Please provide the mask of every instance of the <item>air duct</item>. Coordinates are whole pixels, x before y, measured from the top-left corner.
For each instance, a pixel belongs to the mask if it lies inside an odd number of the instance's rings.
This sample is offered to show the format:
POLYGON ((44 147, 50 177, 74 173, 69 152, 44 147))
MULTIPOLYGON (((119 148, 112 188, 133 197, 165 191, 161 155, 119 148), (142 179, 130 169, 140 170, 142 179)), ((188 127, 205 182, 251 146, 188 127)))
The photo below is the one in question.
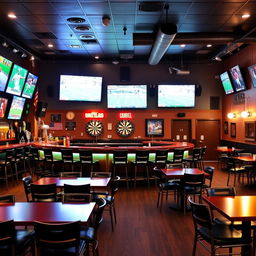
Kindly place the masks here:
POLYGON ((157 65, 163 56, 173 40, 177 32, 177 28, 176 24, 168 23, 164 23, 166 24, 161 24, 154 44, 149 58, 149 64, 152 65, 157 65))

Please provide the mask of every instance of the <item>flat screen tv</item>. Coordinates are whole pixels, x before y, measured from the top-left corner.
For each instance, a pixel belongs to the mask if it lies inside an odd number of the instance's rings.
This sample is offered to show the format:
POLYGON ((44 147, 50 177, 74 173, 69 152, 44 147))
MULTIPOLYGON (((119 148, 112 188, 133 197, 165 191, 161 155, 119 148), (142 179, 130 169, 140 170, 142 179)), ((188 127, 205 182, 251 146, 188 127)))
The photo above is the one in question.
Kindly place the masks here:
POLYGON ((0 97, 0 117, 1 119, 4 118, 5 114, 8 101, 8 99, 0 97))
POLYGON ((25 101, 26 99, 21 97, 13 96, 13 98, 10 109, 8 115, 8 119, 19 120, 21 119, 22 114, 24 107, 25 101))
POLYGON ((231 78, 233 85, 234 88, 236 92, 242 91, 246 89, 245 83, 241 73, 240 68, 238 65, 235 66, 230 69, 231 78))
POLYGON ((29 98, 27 99, 32 99, 36 86, 38 78, 38 77, 30 73, 29 73, 26 80, 24 88, 22 93, 22 97, 29 98))
POLYGON ((6 92, 15 95, 20 96, 23 88, 28 71, 25 69, 15 64, 14 65, 11 74, 10 78, 7 85, 6 92))
POLYGON ((140 109, 147 108, 147 85, 108 85, 107 88, 107 108, 118 109, 126 109, 124 108, 133 109, 140 109))
POLYGON ((228 72, 223 72, 225 73, 220 74, 220 78, 222 83, 225 94, 229 94, 234 93, 234 90, 230 79, 229 76, 228 72))
POLYGON ((0 91, 4 91, 6 86, 7 82, 10 72, 12 64, 12 61, 10 61, 7 59, 1 56, 0 57, 0 91))
POLYGON ((173 107, 171 108, 180 107, 195 107, 195 85, 191 84, 192 85, 158 85, 158 107, 173 107))
POLYGON ((252 81, 253 87, 256 87, 256 64, 253 65, 248 67, 249 73, 252 81))
POLYGON ((99 102, 101 101, 102 89, 102 77, 86 76, 63 75, 62 75, 60 77, 60 85, 59 100, 68 101, 80 101, 99 102))

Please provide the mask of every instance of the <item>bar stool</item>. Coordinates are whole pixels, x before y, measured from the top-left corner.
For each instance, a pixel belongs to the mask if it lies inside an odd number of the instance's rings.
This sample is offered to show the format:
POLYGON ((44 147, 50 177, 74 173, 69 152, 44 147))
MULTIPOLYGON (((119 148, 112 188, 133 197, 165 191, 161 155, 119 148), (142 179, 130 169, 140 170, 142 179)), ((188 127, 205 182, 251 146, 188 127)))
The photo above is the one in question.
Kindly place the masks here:
POLYGON ((12 167, 11 160, 13 157, 13 150, 11 149, 7 149, 9 150, 6 150, 4 154, 5 154, 4 159, 0 160, 0 164, 1 174, 0 179, 6 180, 5 181, 6 186, 8 189, 8 179, 9 177, 13 177, 13 172, 12 167), (8 173, 8 169, 9 167, 9 171, 8 173))
POLYGON ((41 172, 42 169, 42 165, 44 165, 44 156, 40 153, 42 150, 41 148, 33 147, 31 147, 32 160, 34 169, 34 173, 36 174, 40 174, 42 173, 37 171, 40 169, 41 172))
POLYGON ((46 169, 47 165, 50 165, 50 172, 46 172, 49 171, 45 169, 45 170, 43 171, 47 173, 43 174, 49 176, 54 175, 54 168, 55 164, 60 163, 62 162, 61 158, 60 160, 54 159, 53 154, 53 153, 52 149, 48 148, 43 148, 44 156, 44 165, 46 169))
POLYGON ((175 150, 174 148, 173 155, 173 160, 167 165, 171 167, 183 168, 184 162, 184 149, 176 148, 175 150))
POLYGON ((135 152, 137 153, 136 154, 135 161, 131 161, 131 162, 134 167, 134 187, 136 187, 137 178, 138 168, 139 167, 144 167, 146 171, 146 175, 140 179, 144 180, 146 179, 149 187, 150 184, 149 179, 149 151, 143 150, 139 150, 135 152))
POLYGON ((187 166, 189 165, 190 168, 200 168, 200 164, 199 164, 201 152, 203 150, 200 148, 193 148, 192 155, 188 156, 189 157, 185 159, 186 165, 187 166))
POLYGON ((129 188, 129 184, 128 167, 128 151, 124 150, 114 150, 113 152, 112 169, 112 177, 116 177, 116 168, 118 168, 123 167, 125 170, 125 176, 124 178, 126 181, 127 188, 129 188))
POLYGON ((61 149, 62 161, 62 169, 64 173, 65 169, 65 165, 69 165, 71 166, 71 170, 74 171, 73 158, 73 150, 71 149, 61 149))
POLYGON ((85 166, 89 166, 90 170, 88 173, 85 169, 85 175, 83 176, 90 176, 90 173, 93 172, 94 168, 94 166, 98 166, 99 165, 99 161, 97 161, 93 160, 93 155, 92 151, 88 150, 79 149, 78 153, 79 153, 80 160, 76 163, 79 163, 81 166, 81 170, 83 173, 83 167, 85 166))

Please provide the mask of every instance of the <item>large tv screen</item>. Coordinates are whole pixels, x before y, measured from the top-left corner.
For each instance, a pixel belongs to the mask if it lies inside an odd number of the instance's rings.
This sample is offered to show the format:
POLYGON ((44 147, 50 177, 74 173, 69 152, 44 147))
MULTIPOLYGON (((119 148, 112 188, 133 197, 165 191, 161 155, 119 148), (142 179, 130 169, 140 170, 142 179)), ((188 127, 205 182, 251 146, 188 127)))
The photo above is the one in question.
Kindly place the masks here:
POLYGON ((8 82, 6 92, 15 95, 20 96, 23 88, 28 71, 25 69, 15 64, 14 64, 10 78, 8 82))
POLYGON ((223 88, 225 92, 225 94, 229 94, 234 93, 234 91, 231 81, 229 77, 228 72, 223 72, 225 73, 220 74, 220 78, 223 86, 223 88))
POLYGON ((7 59, 1 56, 0 57, 0 91, 4 91, 6 86, 9 75, 11 69, 12 63, 12 61, 10 61, 7 59))
POLYGON ((60 88, 59 99, 65 101, 82 101, 99 102, 101 101, 102 87, 102 77, 84 76, 62 75, 60 77, 60 88))
POLYGON ((38 77, 30 73, 29 73, 27 78, 26 81, 22 94, 22 97, 29 98, 27 99, 32 99, 36 86, 36 85, 38 78, 38 77))
POLYGON ((158 107, 195 107, 195 85, 191 84, 193 85, 158 85, 158 107))
POLYGON ((8 119, 20 120, 21 118, 24 107, 25 101, 27 99, 15 96, 13 96, 13 98, 9 112, 8 117, 8 119))
POLYGON ((249 73, 252 81, 253 87, 256 87, 256 64, 253 65, 248 67, 249 73))
POLYGON ((0 117, 1 119, 4 118, 5 114, 8 101, 8 99, 0 97, 0 117))
POLYGON ((107 107, 109 108, 113 108, 120 109, 125 108, 138 109, 147 108, 147 85, 108 85, 107 88, 107 107))
POLYGON ((246 89, 245 83, 242 76, 240 69, 241 68, 237 65, 233 67, 230 70, 231 78, 234 88, 236 92, 242 91, 246 89))

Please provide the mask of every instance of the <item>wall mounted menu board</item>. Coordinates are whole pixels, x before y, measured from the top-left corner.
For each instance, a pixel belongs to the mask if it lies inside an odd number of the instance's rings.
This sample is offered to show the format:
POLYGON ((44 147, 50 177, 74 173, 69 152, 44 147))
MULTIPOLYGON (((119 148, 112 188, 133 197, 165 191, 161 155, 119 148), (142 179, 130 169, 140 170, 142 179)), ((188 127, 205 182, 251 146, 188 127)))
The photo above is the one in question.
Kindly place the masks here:
POLYGON ((72 131, 76 129, 76 122, 66 122, 65 126, 66 130, 72 131))

